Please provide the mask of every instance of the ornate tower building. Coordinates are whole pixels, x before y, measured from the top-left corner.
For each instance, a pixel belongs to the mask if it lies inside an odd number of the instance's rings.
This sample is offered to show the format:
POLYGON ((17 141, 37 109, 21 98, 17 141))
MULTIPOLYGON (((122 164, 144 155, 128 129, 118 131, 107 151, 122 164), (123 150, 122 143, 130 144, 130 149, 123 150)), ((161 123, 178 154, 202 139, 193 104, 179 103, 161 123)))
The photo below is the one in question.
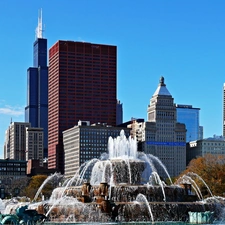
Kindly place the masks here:
MULTIPOLYGON (((146 152, 145 153, 154 155, 160 159, 167 169, 169 174, 173 177, 179 175, 186 167, 186 131, 185 124, 179 123, 177 122, 176 107, 174 100, 172 96, 166 87, 163 76, 162 78, 161 76, 159 84, 157 88, 150 101, 147 112, 148 112, 148 121, 143 123, 139 123, 139 126, 136 126, 136 135, 137 139, 142 146, 142 150, 146 152)), ((160 176, 165 177, 167 176, 162 166, 158 166, 157 170, 160 176)))

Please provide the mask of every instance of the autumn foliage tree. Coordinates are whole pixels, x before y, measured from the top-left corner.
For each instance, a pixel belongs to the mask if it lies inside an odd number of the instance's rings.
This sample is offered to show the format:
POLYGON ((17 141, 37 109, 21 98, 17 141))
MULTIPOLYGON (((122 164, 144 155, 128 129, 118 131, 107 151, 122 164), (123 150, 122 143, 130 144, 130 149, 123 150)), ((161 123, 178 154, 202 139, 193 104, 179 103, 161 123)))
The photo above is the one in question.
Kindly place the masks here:
MULTIPOLYGON (((35 196, 39 188, 45 180, 48 177, 45 175, 36 175, 31 178, 29 184, 26 188, 25 190, 26 194, 26 196, 30 198, 30 199, 34 199, 35 196)), ((48 198, 49 198, 51 194, 53 189, 54 189, 53 185, 50 183, 46 183, 43 188, 41 192, 41 194, 48 198)), ((42 196, 39 196, 39 200, 41 197, 42 196)))
POLYGON ((225 156, 221 155, 216 155, 208 154, 203 157, 199 157, 195 159, 191 160, 187 168, 181 175, 194 173, 198 175, 194 177, 196 182, 200 188, 203 195, 204 196, 209 196, 210 194, 205 184, 197 177, 199 176, 203 179, 210 189, 213 194, 214 195, 219 196, 223 196, 225 192, 225 156))

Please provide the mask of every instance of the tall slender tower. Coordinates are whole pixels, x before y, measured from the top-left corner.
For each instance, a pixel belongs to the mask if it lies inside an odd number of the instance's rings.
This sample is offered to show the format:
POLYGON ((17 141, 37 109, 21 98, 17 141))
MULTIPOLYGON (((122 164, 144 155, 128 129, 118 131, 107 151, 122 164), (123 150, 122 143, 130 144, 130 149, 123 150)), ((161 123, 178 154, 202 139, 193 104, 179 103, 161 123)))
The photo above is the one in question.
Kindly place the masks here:
POLYGON ((77 125, 78 121, 90 121, 91 124, 99 122, 114 126, 116 125, 116 115, 117 99, 116 95, 117 67, 117 46, 97 44, 69 41, 58 41, 49 49, 49 117, 48 158, 48 169, 56 169, 64 174, 64 160, 63 137, 62 132, 77 125))
POLYGON ((33 67, 29 67, 27 71, 27 105, 25 108, 25 122, 30 122, 32 127, 43 128, 44 132, 44 157, 47 157, 48 139, 48 77, 47 54, 47 39, 43 38, 42 21, 42 11, 40 10, 38 18, 38 25, 36 29, 36 39, 33 45, 33 67))

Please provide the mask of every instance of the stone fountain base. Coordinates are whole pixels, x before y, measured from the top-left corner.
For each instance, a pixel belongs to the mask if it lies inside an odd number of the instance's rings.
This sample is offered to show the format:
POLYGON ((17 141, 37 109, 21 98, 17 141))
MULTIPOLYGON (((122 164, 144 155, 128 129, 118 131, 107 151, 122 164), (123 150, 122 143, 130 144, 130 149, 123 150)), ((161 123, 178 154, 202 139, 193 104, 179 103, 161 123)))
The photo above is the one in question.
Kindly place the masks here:
MULTIPOLYGON (((106 183, 102 183, 99 185, 92 186, 88 183, 85 183, 81 186, 68 188, 65 192, 66 197, 56 204, 54 202, 50 202, 44 205, 39 205, 40 213, 48 214, 48 218, 50 221, 62 223, 65 222, 77 222, 81 223, 90 222, 102 223, 111 222, 127 222, 132 221, 137 222, 150 221, 182 221, 187 222, 189 219, 189 212, 202 212, 209 211, 214 212, 215 217, 220 214, 220 210, 215 204, 211 203, 195 202, 197 201, 189 202, 187 201, 188 197, 184 188, 177 186, 167 186, 163 188, 166 196, 166 202, 164 198, 163 192, 160 186, 140 185, 135 185, 119 184, 111 187, 106 183), (140 195, 144 196, 146 201, 138 200, 140 195)), ((58 188, 57 190, 59 197, 64 188, 58 188)))

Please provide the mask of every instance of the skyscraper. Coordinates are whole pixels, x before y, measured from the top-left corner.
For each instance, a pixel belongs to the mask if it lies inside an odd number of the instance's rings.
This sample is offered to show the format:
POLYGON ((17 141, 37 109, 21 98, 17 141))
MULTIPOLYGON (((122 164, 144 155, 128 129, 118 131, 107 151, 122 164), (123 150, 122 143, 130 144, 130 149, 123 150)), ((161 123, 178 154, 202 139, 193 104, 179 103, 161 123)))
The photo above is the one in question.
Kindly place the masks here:
POLYGON ((186 125, 186 131, 187 129, 186 136, 186 142, 188 142, 198 140, 200 139, 200 133, 199 118, 199 114, 200 108, 193 108, 192 105, 186 105, 178 104, 176 105, 177 115, 177 121, 186 125))
POLYGON ((38 20, 38 26, 36 30, 36 39, 33 45, 33 67, 28 68, 27 73, 27 105, 25 108, 25 122, 31 123, 31 127, 43 128, 44 132, 44 157, 47 157, 48 137, 48 77, 47 54, 47 39, 43 38, 42 31, 42 14, 41 11, 38 20))
POLYGON ((90 121, 91 124, 99 122, 114 126, 116 125, 116 114, 117 98, 116 94, 117 72, 117 48, 116 46, 69 41, 58 41, 49 49, 49 113, 48 126, 49 130, 48 147, 48 168, 51 169, 55 168, 64 173, 64 158, 63 139, 62 132, 76 125, 79 120, 84 121, 90 121))
MULTIPOLYGON (((147 154, 151 154, 155 157, 159 158, 165 166, 172 177, 179 175, 181 171, 185 170, 186 166, 186 133, 185 124, 177 122, 176 105, 174 104, 174 100, 167 88, 163 78, 161 76, 159 84, 157 88, 150 101, 150 105, 148 105, 148 121, 146 122, 136 124, 134 123, 131 127, 133 131, 131 131, 134 136, 136 136, 138 142, 139 148, 147 154)), ((167 177, 165 171, 162 166, 157 166, 157 170, 161 177, 167 177)))

